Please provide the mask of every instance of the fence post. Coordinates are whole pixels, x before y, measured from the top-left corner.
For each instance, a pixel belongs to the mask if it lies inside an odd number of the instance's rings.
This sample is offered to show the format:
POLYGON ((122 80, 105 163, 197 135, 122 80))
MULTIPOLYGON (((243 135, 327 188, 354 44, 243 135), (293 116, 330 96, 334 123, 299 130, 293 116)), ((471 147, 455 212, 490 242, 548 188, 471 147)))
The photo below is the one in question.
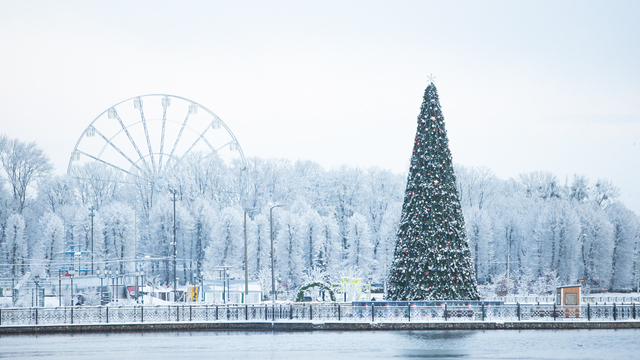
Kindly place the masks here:
POLYGON ((38 325, 38 309, 36 306, 35 311, 35 324, 38 325))
POLYGON ((144 308, 145 307, 141 306, 141 323, 144 323, 144 308))
POLYGON ((180 320, 180 316, 179 318, 180 313, 180 309, 178 304, 176 307, 176 321, 179 322, 180 320))
POLYGON ((588 303, 587 305, 587 309, 588 321, 590 321, 590 304, 588 303))
POLYGON ((632 304, 633 317, 634 321, 636 318, 636 312, 635 303, 632 304))
POLYGON ((106 323, 109 323, 109 307, 105 307, 106 311, 106 323))
POLYGON ((481 306, 481 321, 484 321, 485 315, 485 307, 484 302, 481 306))
POLYGON ((275 321, 275 305, 272 305, 272 321, 275 321))
POLYGON ((408 313, 407 311, 408 317, 408 322, 412 321, 411 320, 411 305, 409 302, 408 307, 408 313))
POLYGON ((248 305, 245 305, 245 320, 248 321, 248 305))
POLYGON ((294 319, 293 318, 293 304, 291 304, 290 307, 290 320, 294 319))
POLYGON ((230 320, 230 316, 229 305, 227 304, 226 308, 227 320, 230 320))
POLYGON ((615 321, 617 320, 616 311, 616 304, 614 301, 613 306, 613 320, 615 321))
POLYGON ((0 325, 2 325, 2 310, 0 307, 0 325))
POLYGON ((216 305, 215 308, 215 319, 216 321, 219 320, 218 305, 216 305))
POLYGON ((338 319, 340 322, 341 318, 341 308, 339 303, 338 305, 338 319))
POLYGON ((375 306, 372 302, 371 307, 371 321, 374 322, 375 320, 375 306))
POLYGON ((192 305, 189 306, 190 311, 189 314, 190 312, 189 320, 191 323, 192 319, 192 305))
POLYGON ((520 305, 518 301, 517 304, 517 311, 518 321, 522 320, 521 319, 520 305))
POLYGON ((444 320, 446 321, 448 320, 448 316, 447 305, 445 302, 444 307, 444 320))
POLYGON ((313 320, 312 307, 311 303, 309 309, 310 320, 313 320))
POLYGON ((553 312, 553 316, 555 322, 557 316, 556 309, 556 304, 554 303, 553 312))
MULTIPOLYGON (((73 324, 73 305, 71 308, 71 314, 70 312, 71 316, 71 324, 73 324)), ((615 308, 615 303, 614 305, 614 310, 615 308)), ((614 316, 614 321, 615 319, 615 314, 614 316)))

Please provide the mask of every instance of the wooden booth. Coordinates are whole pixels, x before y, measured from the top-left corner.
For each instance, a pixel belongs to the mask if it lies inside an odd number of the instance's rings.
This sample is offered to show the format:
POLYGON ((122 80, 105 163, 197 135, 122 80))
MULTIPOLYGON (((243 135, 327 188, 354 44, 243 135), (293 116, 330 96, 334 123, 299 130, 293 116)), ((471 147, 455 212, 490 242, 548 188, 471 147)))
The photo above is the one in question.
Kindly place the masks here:
POLYGON ((579 317, 579 310, 581 302, 581 285, 567 285, 563 286, 557 287, 556 301, 556 305, 562 306, 565 317, 579 317))

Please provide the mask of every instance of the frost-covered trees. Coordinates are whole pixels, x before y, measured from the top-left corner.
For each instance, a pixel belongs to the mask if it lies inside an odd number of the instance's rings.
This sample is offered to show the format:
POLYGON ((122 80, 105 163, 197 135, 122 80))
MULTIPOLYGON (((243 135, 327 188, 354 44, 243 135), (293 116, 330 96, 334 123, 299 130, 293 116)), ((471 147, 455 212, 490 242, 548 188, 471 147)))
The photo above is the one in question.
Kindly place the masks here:
POLYGON ((64 250, 64 225, 62 219, 53 212, 47 212, 40 220, 40 227, 42 230, 42 236, 37 248, 37 253, 34 257, 40 271, 33 272, 34 274, 42 276, 50 275, 58 269, 50 267, 52 266, 59 265, 59 261, 63 259, 61 254, 64 250))
POLYGON ((134 254, 134 218, 135 214, 133 210, 124 204, 115 202, 103 207, 101 211, 101 218, 103 225, 105 259, 112 269, 118 270, 122 273, 128 273, 134 270, 134 265, 132 261, 134 254))
POLYGON ((371 233, 366 218, 358 213, 355 213, 348 221, 347 244, 347 265, 360 269, 364 275, 369 274, 374 264, 373 249, 373 245, 371 241, 371 233))
POLYGON ((45 153, 37 147, 35 143, 25 143, 16 139, 9 139, 4 135, 0 137, 0 159, 1 163, 13 192, 13 196, 15 203, 15 208, 18 213, 22 213, 27 199, 27 188, 42 180, 51 173, 53 167, 45 153))
MULTIPOLYGON (((284 206, 274 211, 277 269, 282 284, 295 287, 303 274, 314 268, 335 278, 344 268, 355 266, 354 271, 380 284, 386 279, 391 265, 406 182, 406 174, 396 174, 377 168, 364 169, 345 166, 327 170, 313 161, 249 158, 245 164, 224 162, 209 154, 192 153, 170 173, 152 183, 132 180, 102 164, 91 163, 72 168, 71 176, 49 176, 49 161, 35 146, 0 137, 3 164, 0 173, 0 270, 3 277, 30 271, 34 274, 54 274, 71 266, 68 258, 59 253, 81 249, 80 266, 84 271, 90 269, 91 225, 88 208, 94 205, 94 267, 132 271, 135 258, 148 274, 166 284, 173 279, 173 206, 167 188, 178 190, 176 206, 177 274, 182 283, 192 280, 193 274, 221 265, 231 266, 234 273, 244 275, 244 233, 242 218, 244 209, 249 209, 247 223, 249 278, 271 273, 269 207, 276 203, 284 206), (354 229, 357 218, 361 228, 369 227, 369 237, 357 237, 354 229), (365 261, 360 261, 362 253, 353 249, 364 249, 365 261)), ((608 180, 591 180, 579 174, 564 182, 548 172, 533 172, 506 180, 499 179, 488 169, 456 165, 455 169, 473 267, 480 285, 495 282, 501 275, 511 286, 507 291, 520 293, 540 288, 541 279, 566 284, 582 279, 591 291, 636 289, 640 274, 638 217, 618 202, 619 190, 608 180)))
POLYGON ((5 231, 5 238, 1 248, 2 252, 3 262, 7 270, 5 273, 13 277, 24 274, 27 270, 26 265, 28 257, 28 245, 25 236, 25 222, 22 215, 14 213, 7 220, 5 231))

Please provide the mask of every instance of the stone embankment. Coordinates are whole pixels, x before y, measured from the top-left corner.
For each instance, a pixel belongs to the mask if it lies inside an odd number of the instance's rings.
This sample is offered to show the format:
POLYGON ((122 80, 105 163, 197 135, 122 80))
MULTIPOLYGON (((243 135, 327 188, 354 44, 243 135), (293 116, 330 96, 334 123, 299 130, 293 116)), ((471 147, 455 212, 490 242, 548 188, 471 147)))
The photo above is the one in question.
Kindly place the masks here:
POLYGON ((239 322, 179 322, 123 324, 67 325, 40 325, 6 326, 0 327, 0 335, 14 335, 61 334, 104 333, 131 332, 163 332, 186 331, 274 331, 279 332, 302 331, 396 331, 419 330, 550 330, 601 329, 640 329, 640 321, 620 321, 612 322, 608 321, 574 322, 565 321, 559 322, 423 322, 408 323, 360 322, 355 323, 343 322, 249 322, 241 321, 239 322))

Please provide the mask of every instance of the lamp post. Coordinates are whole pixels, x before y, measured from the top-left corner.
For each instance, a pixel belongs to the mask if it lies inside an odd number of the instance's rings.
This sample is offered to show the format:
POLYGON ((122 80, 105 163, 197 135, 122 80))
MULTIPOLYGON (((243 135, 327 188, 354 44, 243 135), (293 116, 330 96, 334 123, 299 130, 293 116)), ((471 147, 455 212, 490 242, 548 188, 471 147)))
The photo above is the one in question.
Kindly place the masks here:
POLYGON ((61 306, 61 280, 62 276, 61 273, 61 269, 59 269, 59 287, 58 292, 59 302, 59 306, 61 306))
POLYGON ((244 301, 246 304, 248 297, 248 257, 247 252, 248 254, 247 245, 247 212, 255 209, 245 209, 244 212, 244 255, 245 265, 244 263, 245 269, 245 298, 244 296, 245 301, 244 301))
POLYGON ((173 283, 174 301, 178 300, 177 299, 177 282, 176 272, 177 264, 177 254, 176 231, 176 199, 177 189, 169 189, 169 190, 173 196, 172 200, 173 202, 173 241, 172 243, 174 248, 173 261, 173 276, 174 280, 173 283))
POLYGON ((100 305, 103 305, 103 281, 104 275, 103 275, 101 270, 99 269, 95 271, 98 277, 99 277, 101 281, 100 290, 100 305))
MULTIPOLYGON (((112 270, 106 271, 105 269, 105 277, 109 279, 108 282, 108 284, 110 280, 111 284, 111 290, 109 296, 109 304, 112 300, 112 294, 111 294, 113 291, 113 274, 112 270)), ((108 285, 107 285, 108 287, 110 286, 108 285)))
POLYGON ((73 270, 69 270, 68 272, 70 276, 71 284, 71 306, 72 306, 76 305, 74 303, 73 284, 73 278, 75 274, 75 270, 71 269, 73 270))
POLYGON ((270 229, 271 251, 271 259, 272 281, 272 292, 273 290, 272 302, 275 306, 276 300, 275 276, 274 265, 274 250, 273 227, 273 209, 278 207, 282 207, 282 205, 275 205, 271 207, 270 208, 270 229))
POLYGON ((91 273, 93 276, 94 272, 94 218, 95 214, 94 212, 95 208, 96 207, 93 206, 89 207, 90 212, 89 216, 91 220, 91 273))
POLYGON ((34 281, 36 289, 36 294, 35 299, 36 307, 39 306, 39 292, 38 294, 39 286, 40 277, 41 276, 37 275, 35 276, 34 277, 34 281))
POLYGON ((121 271, 117 270, 115 272, 115 282, 114 293, 114 297, 116 304, 118 301, 118 294, 119 278, 120 272, 121 271))
POLYGON ((143 305, 144 303, 144 277, 145 273, 144 271, 140 271, 141 281, 142 289, 141 294, 142 292, 141 301, 143 305))

